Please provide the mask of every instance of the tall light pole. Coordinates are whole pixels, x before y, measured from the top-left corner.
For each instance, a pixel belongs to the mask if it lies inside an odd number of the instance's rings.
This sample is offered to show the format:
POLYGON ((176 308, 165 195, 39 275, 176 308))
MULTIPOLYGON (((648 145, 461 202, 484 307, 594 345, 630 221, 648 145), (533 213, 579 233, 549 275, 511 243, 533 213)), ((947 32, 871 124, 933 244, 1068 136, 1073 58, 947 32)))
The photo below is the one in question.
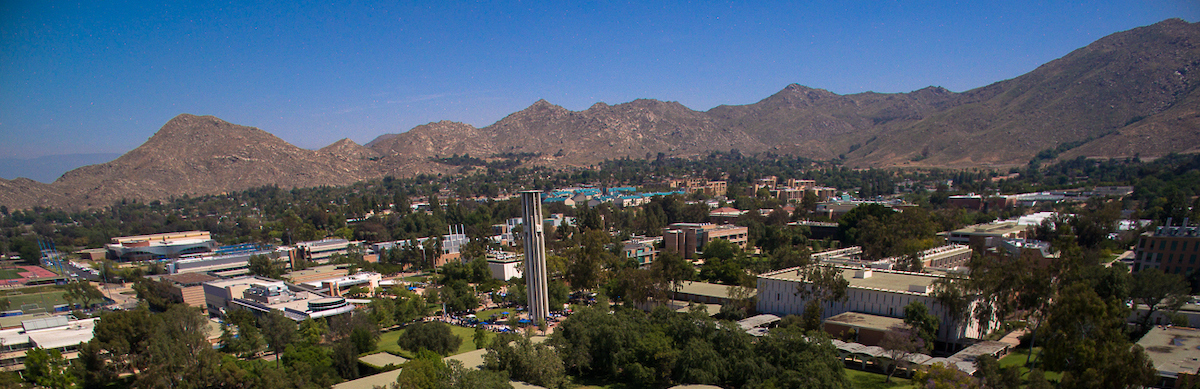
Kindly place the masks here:
POLYGON ((522 233, 525 255, 525 277, 527 285, 527 291, 530 322, 536 325, 545 321, 549 313, 547 290, 544 227, 542 221, 540 191, 521 191, 523 210, 523 220, 526 227, 522 233))

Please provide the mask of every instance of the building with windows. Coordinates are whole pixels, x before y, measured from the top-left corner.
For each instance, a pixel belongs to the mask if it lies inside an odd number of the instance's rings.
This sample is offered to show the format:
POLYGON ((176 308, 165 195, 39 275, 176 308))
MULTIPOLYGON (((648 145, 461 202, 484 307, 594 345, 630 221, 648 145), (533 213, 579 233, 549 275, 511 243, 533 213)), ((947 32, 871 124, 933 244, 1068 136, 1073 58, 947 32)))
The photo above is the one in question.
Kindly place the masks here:
POLYGON ((1158 373, 1159 381, 1150 387, 1157 388, 1180 388, 1193 387, 1200 382, 1200 329, 1166 326, 1155 326, 1137 342, 1145 351, 1158 373))
MULTIPOLYGON (((852 312, 894 318, 903 318, 904 307, 913 302, 925 304, 931 313, 939 318, 941 324, 936 332, 938 350, 953 351, 967 345, 991 332, 999 325, 997 320, 991 320, 986 328, 969 318, 956 317, 933 296, 934 283, 944 276, 931 274, 844 267, 838 267, 849 284, 845 300, 827 303, 823 308, 821 321, 848 312, 852 312)), ((757 309, 760 313, 770 313, 778 316, 803 315, 808 299, 796 292, 802 288, 808 288, 809 284, 804 280, 802 268, 790 268, 759 275, 757 281, 758 300, 757 309)), ((973 309, 980 301, 973 301, 969 304, 973 309)))
POLYGON ((636 261, 641 266, 645 266, 651 264, 655 259, 657 253, 652 244, 636 241, 625 241, 623 244, 623 253, 625 258, 636 261))
POLYGON ((1200 268, 1197 259, 1200 254, 1200 227, 1188 225, 1187 218, 1181 226, 1170 226, 1170 219, 1167 226, 1158 227, 1152 232, 1146 232, 1141 235, 1134 249, 1135 253, 1134 262, 1132 270, 1136 272, 1144 269, 1157 268, 1166 273, 1186 275, 1200 268))
POLYGON ((295 253, 296 257, 311 262, 322 264, 328 263, 331 257, 335 254, 345 255, 349 253, 351 246, 355 245, 354 242, 341 238, 327 238, 322 240, 301 242, 297 243, 295 253))
POLYGON ((330 296, 312 289, 276 280, 255 276, 237 278, 207 282, 203 284, 207 308, 210 314, 222 316, 231 309, 246 309, 252 311, 256 316, 268 314, 273 310, 279 311, 285 316, 297 321, 302 321, 306 319, 333 316, 353 311, 354 306, 344 298, 330 296))
POLYGON ((212 239, 209 231, 187 231, 183 232, 166 233, 120 237, 112 238, 112 243, 106 245, 108 257, 112 259, 124 261, 140 261, 158 259, 175 258, 190 254, 196 254, 215 251, 218 247, 217 242, 212 239))
POLYGON ((62 354, 63 358, 69 360, 78 358, 79 345, 90 341, 93 337, 93 331, 98 318, 79 320, 71 320, 66 316, 54 316, 45 318, 22 321, 22 327, 0 330, 0 369, 8 371, 16 371, 25 370, 24 361, 28 350, 35 348, 52 349, 58 350, 62 354))
POLYGON ((219 278, 211 275, 200 273, 182 273, 162 276, 161 280, 167 282, 171 287, 170 292, 179 298, 186 304, 190 306, 199 308, 206 309, 206 302, 203 285, 204 283, 219 280, 219 278))
POLYGON ((707 243, 717 239, 725 239, 738 246, 745 249, 748 242, 748 228, 734 225, 717 225, 706 223, 674 223, 664 228, 663 236, 664 242, 664 250, 678 253, 687 259, 697 258, 697 252, 702 252, 704 247, 707 243))
POLYGON ((974 225, 943 233, 948 243, 953 244, 967 245, 981 253, 987 248, 994 247, 1003 239, 1022 239, 1028 237, 1030 226, 1021 224, 1016 221, 1003 221, 999 222, 974 225))

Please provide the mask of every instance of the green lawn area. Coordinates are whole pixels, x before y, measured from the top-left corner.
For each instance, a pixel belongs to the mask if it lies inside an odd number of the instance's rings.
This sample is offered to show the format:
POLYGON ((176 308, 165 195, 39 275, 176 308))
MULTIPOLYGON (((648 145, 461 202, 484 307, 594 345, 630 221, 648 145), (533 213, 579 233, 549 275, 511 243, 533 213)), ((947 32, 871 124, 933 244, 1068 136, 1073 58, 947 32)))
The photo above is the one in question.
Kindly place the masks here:
POLYGON ((28 304, 37 304, 38 308, 50 310, 56 305, 69 303, 63 297, 64 292, 60 290, 37 293, 21 293, 18 291, 11 291, 4 295, 0 295, 0 298, 7 298, 10 302, 10 309, 14 310, 21 309, 22 306, 28 304))
POLYGON ((852 387, 859 389, 874 389, 897 388, 907 388, 911 387, 911 381, 898 376, 904 372, 899 372, 892 378, 890 383, 885 383, 886 375, 850 369, 845 369, 847 377, 850 382, 852 387))
POLYGON ((417 275, 415 276, 411 276, 400 278, 401 281, 410 282, 428 282, 431 276, 425 275, 417 275))
POLYGON ((16 279, 23 278, 19 275, 20 271, 16 269, 0 269, 0 279, 8 280, 9 279, 16 279))
MULTIPOLYGON (((397 341, 401 335, 405 330, 398 330, 381 334, 375 350, 371 353, 382 351, 391 352, 406 358, 412 359, 414 356, 411 351, 402 349, 397 345, 397 341)), ((452 333, 463 340, 458 350, 451 354, 455 355, 471 351, 476 350, 473 340, 474 334, 474 329, 456 326, 450 326, 452 333)), ((488 338, 489 340, 495 337, 495 333, 488 332, 488 338)))
MULTIPOLYGON (((1027 375, 1030 369, 1024 366, 1029 353, 1027 348, 1020 348, 1015 350, 1000 360, 1001 367, 1019 366, 1021 370, 1021 378, 1028 379, 1027 375)), ((1055 382, 1060 381, 1062 375, 1060 372, 1045 372, 1046 379, 1055 382)), ((1037 362, 1037 355, 1042 349, 1035 346, 1033 362, 1037 362)))

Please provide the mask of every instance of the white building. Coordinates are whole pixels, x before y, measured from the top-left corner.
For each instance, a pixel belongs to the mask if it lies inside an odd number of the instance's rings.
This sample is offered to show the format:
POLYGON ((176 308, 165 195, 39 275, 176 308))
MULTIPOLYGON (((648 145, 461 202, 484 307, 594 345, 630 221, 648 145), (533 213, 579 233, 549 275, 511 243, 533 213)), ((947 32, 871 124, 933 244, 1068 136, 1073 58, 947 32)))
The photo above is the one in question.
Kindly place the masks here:
POLYGON ((93 338, 93 332, 97 318, 71 321, 66 315, 49 317, 23 321, 21 328, 13 328, 0 331, 0 369, 11 371, 23 370, 26 353, 32 348, 57 349, 67 360, 78 358, 78 346, 89 341, 93 338))
MULTIPOLYGON (((968 343, 967 339, 979 339, 998 326, 997 320, 992 320, 988 328, 982 328, 967 314, 962 318, 952 318, 949 312, 933 297, 933 285, 942 275, 844 267, 838 267, 849 284, 845 300, 825 304, 821 320, 846 312, 854 312, 899 318, 904 316, 904 307, 913 302, 924 303, 939 319, 941 324, 937 332, 937 339, 942 342, 958 344, 968 343)), ((803 314, 808 300, 797 293, 799 287, 806 284, 800 274, 801 268, 790 268, 760 275, 757 282, 758 298, 757 310, 761 313, 768 313, 780 316, 803 314)))
POLYGON ((489 269, 493 278, 498 280, 505 281, 517 277, 522 277, 524 268, 523 263, 524 255, 506 252, 496 252, 494 251, 487 254, 487 260, 489 269))

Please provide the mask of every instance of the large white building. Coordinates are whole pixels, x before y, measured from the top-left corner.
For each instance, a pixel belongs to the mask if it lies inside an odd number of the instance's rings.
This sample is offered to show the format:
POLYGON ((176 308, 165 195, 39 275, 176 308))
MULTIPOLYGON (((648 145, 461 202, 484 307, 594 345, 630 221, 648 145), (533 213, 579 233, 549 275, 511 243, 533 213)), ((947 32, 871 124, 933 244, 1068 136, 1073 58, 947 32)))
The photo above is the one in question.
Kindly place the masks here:
MULTIPOLYGON (((846 312, 854 312, 898 318, 903 318, 904 307, 915 301, 925 304, 941 322, 936 338, 941 342, 962 345, 969 343, 973 339, 979 339, 997 327, 996 320, 992 320, 987 328, 981 328, 971 317, 955 318, 933 296, 934 282, 944 276, 931 274, 845 267, 838 267, 849 284, 846 300, 825 304, 821 320, 846 312)), ((757 308, 760 313, 768 313, 780 316, 803 314, 808 301, 797 292, 804 283, 799 267, 761 274, 757 279, 758 301, 757 308)))

